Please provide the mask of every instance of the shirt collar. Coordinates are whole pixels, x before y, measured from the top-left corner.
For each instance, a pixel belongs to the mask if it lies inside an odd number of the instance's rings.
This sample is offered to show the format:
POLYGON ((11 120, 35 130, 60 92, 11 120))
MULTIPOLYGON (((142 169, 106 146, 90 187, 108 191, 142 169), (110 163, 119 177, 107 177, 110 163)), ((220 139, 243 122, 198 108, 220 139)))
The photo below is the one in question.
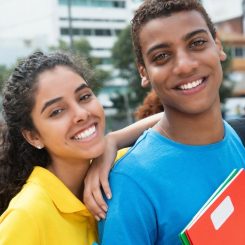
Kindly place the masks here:
POLYGON ((43 187, 47 192, 57 208, 62 212, 65 213, 69 213, 80 212, 84 216, 91 216, 91 214, 82 202, 65 186, 63 182, 47 169, 37 166, 36 166, 29 177, 27 181, 27 183, 29 182, 34 183, 43 187))

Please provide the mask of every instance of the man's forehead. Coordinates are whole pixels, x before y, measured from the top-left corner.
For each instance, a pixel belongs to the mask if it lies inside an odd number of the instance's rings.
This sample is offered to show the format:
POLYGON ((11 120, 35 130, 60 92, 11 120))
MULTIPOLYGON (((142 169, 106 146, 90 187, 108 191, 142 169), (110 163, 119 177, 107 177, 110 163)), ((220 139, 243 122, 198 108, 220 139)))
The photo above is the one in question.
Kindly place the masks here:
POLYGON ((186 28, 190 29, 190 32, 195 29, 204 29, 208 31, 209 31, 208 25, 207 24, 203 16, 198 11, 192 10, 190 11, 183 11, 175 12, 168 16, 160 16, 150 20, 143 25, 141 29, 139 34, 141 35, 141 33, 148 32, 152 34, 150 35, 154 35, 154 32, 165 32, 174 33, 176 29, 177 31, 182 30, 180 29, 186 28))

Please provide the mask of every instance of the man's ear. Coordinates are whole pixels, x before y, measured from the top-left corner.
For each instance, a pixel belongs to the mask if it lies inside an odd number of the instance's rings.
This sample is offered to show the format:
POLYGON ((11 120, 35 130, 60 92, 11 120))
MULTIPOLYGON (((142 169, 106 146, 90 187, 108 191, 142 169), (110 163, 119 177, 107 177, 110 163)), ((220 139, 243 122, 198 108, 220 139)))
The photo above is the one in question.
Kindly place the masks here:
POLYGON ((27 129, 23 130, 22 129, 22 134, 26 141, 34 147, 38 149, 42 149, 44 146, 39 136, 36 132, 29 130, 25 130, 27 129))
POLYGON ((149 85, 150 87, 150 81, 149 81, 145 67, 142 65, 138 65, 138 69, 141 79, 141 86, 144 88, 148 87, 149 85))
POLYGON ((223 47, 221 40, 218 35, 218 33, 215 39, 215 42, 218 49, 220 60, 221 61, 225 61, 227 57, 226 53, 224 52, 223 47))

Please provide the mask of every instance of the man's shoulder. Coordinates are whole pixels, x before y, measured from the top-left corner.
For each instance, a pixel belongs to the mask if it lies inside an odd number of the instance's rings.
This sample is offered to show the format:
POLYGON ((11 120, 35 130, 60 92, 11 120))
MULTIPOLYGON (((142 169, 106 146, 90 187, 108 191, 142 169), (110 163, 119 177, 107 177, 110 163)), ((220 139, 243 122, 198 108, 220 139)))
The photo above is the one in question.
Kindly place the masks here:
POLYGON ((112 171, 112 172, 117 173, 124 173, 128 175, 128 174, 141 169, 142 168, 146 168, 151 166, 148 164, 149 160, 155 153, 154 154, 155 149, 154 144, 154 137, 152 131, 146 131, 137 141, 131 148, 127 148, 120 151, 119 152, 117 157, 117 161, 112 171), (151 147, 148 146, 151 145, 151 147))

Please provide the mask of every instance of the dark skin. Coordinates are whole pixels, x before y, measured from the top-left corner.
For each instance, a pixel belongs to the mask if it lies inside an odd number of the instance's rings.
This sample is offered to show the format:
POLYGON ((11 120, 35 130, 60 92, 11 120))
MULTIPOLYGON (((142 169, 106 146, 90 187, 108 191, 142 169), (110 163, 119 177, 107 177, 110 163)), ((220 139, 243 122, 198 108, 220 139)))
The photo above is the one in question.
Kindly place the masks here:
POLYGON ((165 113, 160 122, 155 128, 160 133, 174 140, 185 144, 198 145, 210 144, 222 140, 224 132, 220 107, 219 90, 222 80, 222 71, 220 61, 225 60, 226 56, 224 52, 220 41, 217 36, 214 40, 203 17, 196 11, 182 11, 166 17, 156 18, 146 23, 142 28, 139 34, 144 62, 144 65, 138 65, 144 86, 147 80, 156 91, 164 107, 165 113))
MULTIPOLYGON (((159 96, 165 112, 162 117, 160 122, 154 128, 161 133, 174 140, 185 144, 198 145, 210 144, 218 141, 223 138, 224 132, 220 108, 219 95, 218 91, 222 80, 222 71, 220 61, 225 60, 226 56, 223 51, 221 43, 218 38, 213 38, 203 17, 196 11, 183 11, 178 13, 174 13, 168 17, 157 18, 148 22, 141 28, 139 36, 140 39, 144 64, 138 64, 138 68, 142 79, 142 86, 144 87, 150 84, 159 96)), ((89 176, 99 176, 99 169, 90 171, 89 176)), ((98 213, 94 205, 89 205, 88 201, 88 205, 94 213, 98 213)), ((99 214, 102 212, 100 209, 98 217, 104 217, 99 214)))

